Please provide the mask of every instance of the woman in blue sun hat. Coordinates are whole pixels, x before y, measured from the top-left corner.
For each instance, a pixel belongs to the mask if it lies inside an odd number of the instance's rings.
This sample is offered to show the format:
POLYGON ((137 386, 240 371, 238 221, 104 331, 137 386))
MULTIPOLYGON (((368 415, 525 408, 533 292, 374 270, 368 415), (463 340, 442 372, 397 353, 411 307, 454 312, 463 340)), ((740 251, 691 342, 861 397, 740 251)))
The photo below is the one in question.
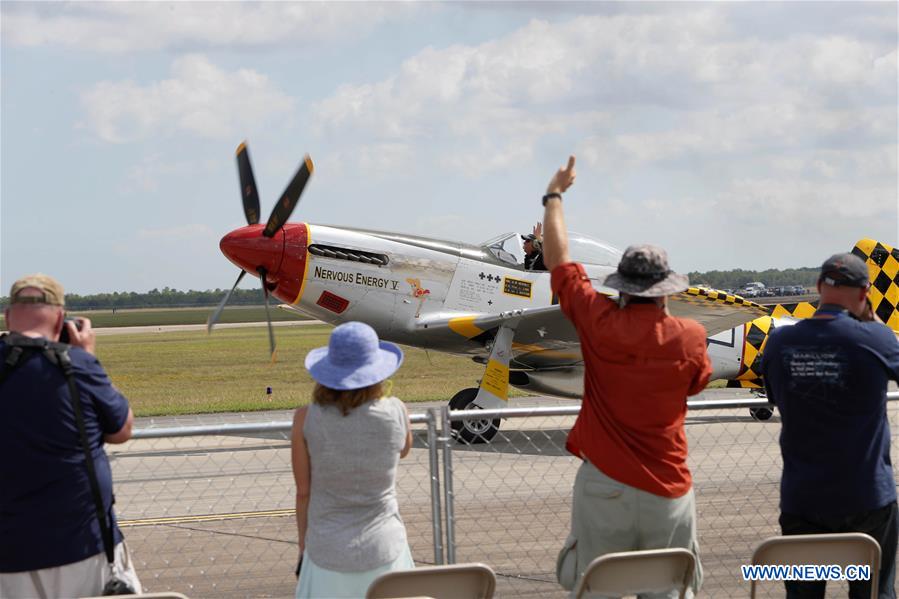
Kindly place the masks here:
POLYGON ((306 357, 305 366, 316 383, 311 404, 296 410, 292 432, 292 464, 296 487, 296 516, 298 531, 300 563, 296 597, 300 599, 326 597, 363 597, 371 582, 386 571, 414 568, 404 525, 399 513, 395 485, 398 461, 410 452, 412 440, 408 414, 400 399, 388 395, 390 386, 386 381, 401 365, 404 353, 394 344, 379 340, 375 331, 362 322, 347 322, 333 330, 327 347, 314 349, 306 357))

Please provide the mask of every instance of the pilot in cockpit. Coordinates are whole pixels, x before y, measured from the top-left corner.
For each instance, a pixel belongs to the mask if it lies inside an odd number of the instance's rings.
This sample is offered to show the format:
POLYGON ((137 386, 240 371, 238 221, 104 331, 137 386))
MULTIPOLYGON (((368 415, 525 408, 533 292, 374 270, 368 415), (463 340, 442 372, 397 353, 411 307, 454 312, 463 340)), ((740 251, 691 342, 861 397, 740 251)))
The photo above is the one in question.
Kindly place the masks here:
POLYGON ((542 223, 538 222, 533 229, 533 233, 520 235, 523 241, 524 259, 524 266, 526 270, 539 271, 547 271, 546 267, 544 263, 542 249, 542 223))

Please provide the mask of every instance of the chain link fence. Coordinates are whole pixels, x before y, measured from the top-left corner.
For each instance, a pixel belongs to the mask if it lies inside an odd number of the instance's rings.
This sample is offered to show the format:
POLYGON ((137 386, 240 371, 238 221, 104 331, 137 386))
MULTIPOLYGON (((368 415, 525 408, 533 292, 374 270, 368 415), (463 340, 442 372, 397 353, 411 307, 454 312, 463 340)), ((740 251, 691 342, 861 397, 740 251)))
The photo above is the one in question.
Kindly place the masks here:
MULTIPOLYGON (((292 597, 295 585, 294 569, 298 559, 297 534, 294 516, 295 494, 290 455, 290 421, 277 422, 174 427, 137 430, 129 444, 106 447, 112 463, 118 519, 136 564, 145 592, 178 591, 190 597, 292 597)), ((439 496, 431 471, 437 472, 436 448, 427 444, 436 437, 430 414, 412 414, 415 449, 399 465, 397 488, 415 562, 429 565, 442 560, 442 517, 430 498, 439 496)))
MULTIPOLYGON (((448 488, 448 553, 457 562, 482 561, 492 566, 498 575, 497 592, 500 597, 568 597, 555 581, 555 558, 569 530, 572 486, 581 461, 565 451, 565 440, 579 408, 476 410, 450 413, 448 420, 474 419, 487 420, 503 414, 508 418, 490 444, 453 447, 448 488)), ((691 401, 686 426, 697 507, 699 541, 704 577, 701 597, 728 597, 748 595, 749 583, 742 580, 740 565, 749 563, 754 547, 764 539, 779 534, 779 485, 782 466, 778 441, 780 427, 777 413, 768 421, 755 421, 750 415, 750 407, 764 407, 764 400, 737 400, 733 401, 691 401)), ((893 439, 891 454, 894 465, 899 457, 899 406, 894 402, 887 404, 893 439)), ((759 583, 759 597, 783 597, 782 583, 759 583)), ((829 583, 828 597, 846 596, 846 583, 829 583)))
MULTIPOLYGON (((192 597, 288 597, 294 594, 297 553, 293 484, 289 446, 290 421, 140 429, 128 444, 107 447, 112 462, 119 519, 146 591, 175 590, 192 597)), ((452 420, 493 417, 492 411, 450 412, 436 408, 413 416, 414 450, 400 464, 397 481, 398 498, 416 564, 482 561, 497 571, 497 597, 567 597, 555 581, 555 557, 568 531, 572 485, 580 461, 565 452, 565 440, 579 407, 505 409, 501 429, 490 444, 457 445, 448 433, 452 420)), ((778 494, 781 465, 777 438, 780 428, 777 416, 764 423, 750 419, 746 402, 704 402, 692 402, 686 425, 697 501, 700 544, 705 577, 701 597, 722 597, 748 594, 748 583, 741 581, 739 564, 747 563, 756 543, 777 533, 778 494)), ((894 439, 892 460, 899 461, 899 406, 891 402, 888 410, 894 439)), ((761 588, 773 596, 783 596, 780 585, 772 583, 761 588)))

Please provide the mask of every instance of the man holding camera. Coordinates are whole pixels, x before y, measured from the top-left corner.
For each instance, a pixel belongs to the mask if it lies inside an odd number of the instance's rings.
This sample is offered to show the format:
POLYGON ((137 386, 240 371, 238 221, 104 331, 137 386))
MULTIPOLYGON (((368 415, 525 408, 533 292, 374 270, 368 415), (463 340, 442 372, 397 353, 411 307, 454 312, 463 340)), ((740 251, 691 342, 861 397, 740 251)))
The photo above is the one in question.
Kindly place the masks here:
MULTIPOLYGON (((817 284, 820 300, 815 316, 775 330, 769 335, 762 357, 762 371, 768 398, 778 407, 782 422, 780 441, 783 463, 780 493, 780 524, 783 535, 863 532, 873 537, 882 548, 877 598, 894 599, 897 546, 899 542, 899 509, 890 452, 891 444, 890 421, 886 410, 888 382, 899 381, 899 344, 893 331, 878 320, 869 303, 870 275, 865 261, 853 254, 835 254, 823 263, 817 284)), ((787 598, 825 597, 826 581, 784 581, 787 598)), ((871 580, 848 582, 850 597, 871 597, 871 580)))
POLYGON ((141 588, 113 513, 112 472, 102 443, 123 443, 132 436, 133 415, 126 398, 114 388, 95 356, 95 334, 88 319, 65 320, 63 287, 50 276, 39 274, 24 277, 13 284, 5 317, 10 334, 0 338, 0 456, 0 574, 0 597, 74 597, 99 595, 113 578, 125 582, 137 593, 141 588), (114 568, 109 568, 102 530, 114 539, 114 568), (68 335, 67 346, 56 343, 65 326, 68 335), (88 450, 92 457, 92 466, 86 458, 88 450), (100 522, 101 503, 104 523, 100 522))

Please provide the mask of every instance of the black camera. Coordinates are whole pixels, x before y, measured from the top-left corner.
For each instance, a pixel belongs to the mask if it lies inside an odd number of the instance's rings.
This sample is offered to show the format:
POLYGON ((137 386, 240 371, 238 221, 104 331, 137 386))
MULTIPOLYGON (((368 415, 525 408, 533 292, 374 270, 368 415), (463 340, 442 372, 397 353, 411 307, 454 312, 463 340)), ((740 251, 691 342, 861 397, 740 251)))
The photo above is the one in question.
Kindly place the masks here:
POLYGON ((81 331, 83 327, 83 319, 79 318, 68 318, 68 317, 64 319, 63 326, 59 338, 59 342, 67 344, 70 343, 70 339, 69 334, 67 323, 72 322, 75 326, 78 331, 81 331))
POLYGON ((125 595, 131 595, 135 593, 135 589, 131 585, 125 581, 113 576, 105 585, 101 593, 102 596, 125 595))

